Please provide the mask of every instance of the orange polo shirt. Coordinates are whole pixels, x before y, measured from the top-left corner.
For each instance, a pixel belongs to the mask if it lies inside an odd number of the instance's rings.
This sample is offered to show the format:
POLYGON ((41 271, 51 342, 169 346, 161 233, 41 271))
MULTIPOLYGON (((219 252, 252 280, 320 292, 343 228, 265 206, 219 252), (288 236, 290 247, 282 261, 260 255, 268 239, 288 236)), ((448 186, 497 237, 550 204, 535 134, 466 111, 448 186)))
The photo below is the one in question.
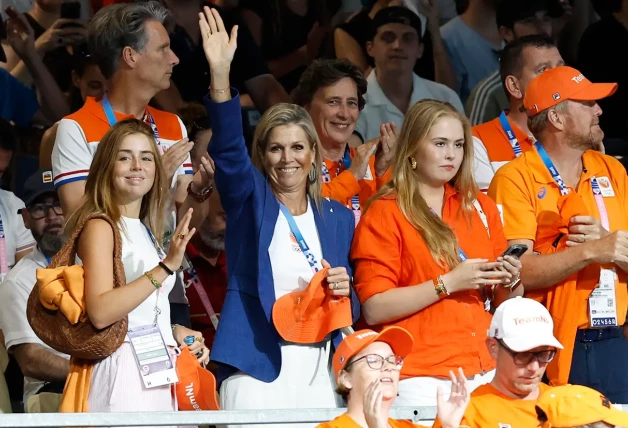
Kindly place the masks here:
MULTIPOLYGON (((331 421, 319 424, 316 428, 361 428, 363 427, 356 422, 346 413, 345 413, 331 421)), ((388 423, 391 428, 426 428, 422 426, 415 424, 410 421, 406 420, 396 420, 389 418, 388 423)))
MULTIPOLYGON (((547 242, 537 241, 537 236, 546 235, 545 231, 558 223, 560 216, 557 204, 560 197, 560 190, 535 149, 531 150, 499 170, 492 182, 488 194, 502 207, 505 224, 504 233, 508 240, 525 239, 534 241, 534 249, 540 252, 543 248, 547 248, 547 242)), ((552 386, 567 384, 576 334, 578 328, 589 328, 588 309, 588 299, 599 280, 600 265, 592 264, 561 282, 545 290, 544 302, 554 319, 554 334, 566 349, 557 351, 557 356, 548 367, 547 373, 552 386)), ((612 188, 603 199, 607 210, 611 232, 628 229, 628 216, 625 211, 628 206, 628 181, 624 167, 615 159, 593 150, 588 150, 581 156, 585 170, 576 189, 569 189, 580 195, 590 215, 599 219, 600 215, 592 192, 591 177, 595 176, 599 181, 612 188)), ((628 292, 626 286, 626 274, 617 267, 616 297, 618 322, 620 326, 625 322, 628 306, 628 292)))
MULTIPOLYGON (((363 210, 366 203, 382 186, 392 179, 392 168, 389 168, 381 177, 377 177, 375 171, 375 162, 376 158, 374 154, 370 159, 368 168, 364 178, 358 181, 353 174, 342 166, 342 161, 338 162, 334 162, 326 159, 323 160, 330 174, 331 181, 327 183, 323 182, 322 191, 322 195, 338 201, 351 209, 351 198, 356 195, 359 197, 360 205, 363 210)), ((355 155, 355 149, 350 148, 350 156, 352 159, 355 155)))
MULTIPOLYGON (((462 367, 467 375, 471 376, 492 370, 495 365, 486 348, 485 341, 492 315, 485 310, 482 292, 477 290, 469 290, 455 293, 414 314, 385 325, 398 325, 408 330, 414 337, 413 351, 405 359, 401 374, 402 378, 422 376, 449 378, 449 371, 462 367)), ((356 230, 352 247, 351 258, 355 265, 354 274, 355 288, 361 303, 380 293, 396 288, 416 285, 431 281, 450 270, 440 266, 434 261, 426 243, 415 228, 405 219, 394 196, 375 200, 362 218, 356 230)), ((472 208, 468 217, 462 214, 460 194, 451 186, 446 184, 442 218, 454 231, 460 246, 468 258, 484 258, 495 260, 506 248, 507 244, 503 234, 500 215, 494 202, 481 192, 477 197, 487 218, 490 232, 489 236, 476 210, 472 208)))
MULTIPOLYGON (((477 388, 471 395, 471 399, 460 425, 472 428, 495 428, 499 427, 522 428, 527 428, 539 426, 535 405, 537 400, 525 400, 512 398, 503 394, 490 384, 486 384, 477 388)), ((545 384, 539 384, 540 395, 551 388, 545 384)), ((442 428, 441 422, 437 418, 432 428, 442 428)))
MULTIPOLYGON (((490 121, 472 128, 474 139, 474 153, 476 160, 476 166, 474 174, 476 182, 482 191, 486 191, 494 175, 498 169, 516 157, 507 135, 500 123, 499 117, 490 121)), ((521 150, 525 153, 533 147, 534 141, 507 117, 510 125, 519 143, 521 150)))

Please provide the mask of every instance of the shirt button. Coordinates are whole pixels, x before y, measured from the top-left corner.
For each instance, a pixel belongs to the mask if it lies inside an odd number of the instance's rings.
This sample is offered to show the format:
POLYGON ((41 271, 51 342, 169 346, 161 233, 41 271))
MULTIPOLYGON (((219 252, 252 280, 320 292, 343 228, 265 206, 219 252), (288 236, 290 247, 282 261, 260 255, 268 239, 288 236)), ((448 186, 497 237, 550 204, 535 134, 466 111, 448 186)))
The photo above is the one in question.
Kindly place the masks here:
POLYGON ((476 336, 476 333, 474 332, 473 331, 471 335, 473 336, 471 337, 474 337, 476 336))

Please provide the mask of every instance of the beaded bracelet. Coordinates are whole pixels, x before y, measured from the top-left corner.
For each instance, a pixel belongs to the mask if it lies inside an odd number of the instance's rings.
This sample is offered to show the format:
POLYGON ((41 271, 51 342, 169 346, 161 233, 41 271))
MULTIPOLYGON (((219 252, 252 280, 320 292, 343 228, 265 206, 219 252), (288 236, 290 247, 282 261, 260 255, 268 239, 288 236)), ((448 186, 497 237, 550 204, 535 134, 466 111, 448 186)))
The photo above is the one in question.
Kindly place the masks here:
POLYGON ((161 288, 162 286, 161 282, 157 281, 150 272, 145 272, 144 274, 151 282, 153 286, 157 289, 161 288))

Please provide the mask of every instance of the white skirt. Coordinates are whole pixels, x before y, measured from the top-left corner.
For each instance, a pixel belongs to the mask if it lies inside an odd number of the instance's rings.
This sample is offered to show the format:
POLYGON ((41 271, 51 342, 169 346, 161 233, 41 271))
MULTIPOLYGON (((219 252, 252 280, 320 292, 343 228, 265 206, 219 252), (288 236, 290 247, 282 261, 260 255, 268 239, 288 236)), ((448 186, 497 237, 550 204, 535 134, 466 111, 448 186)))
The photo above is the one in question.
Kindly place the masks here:
MULTIPOLYGON (((88 399, 88 411, 105 413, 114 412, 171 412, 177 410, 177 404, 172 392, 172 385, 166 385, 149 389, 145 388, 140 375, 131 345, 127 341, 110 356, 95 365, 92 373, 90 391, 88 399)), ((175 361, 176 357, 175 353, 171 351, 171 358, 175 361)))
MULTIPOLYGON (((326 341, 319 344, 311 345, 300 345, 288 343, 282 343, 281 349, 282 359, 282 366, 278 378, 271 383, 267 383, 240 372, 230 377, 223 382, 220 389, 221 410, 283 409, 318 408, 334 408, 339 407, 339 398, 335 392, 335 384, 330 373, 330 340, 326 341)), ((264 425, 264 428, 312 428, 319 424, 288 424, 264 425)), ((228 425, 229 428, 239 428, 247 425, 228 425)))

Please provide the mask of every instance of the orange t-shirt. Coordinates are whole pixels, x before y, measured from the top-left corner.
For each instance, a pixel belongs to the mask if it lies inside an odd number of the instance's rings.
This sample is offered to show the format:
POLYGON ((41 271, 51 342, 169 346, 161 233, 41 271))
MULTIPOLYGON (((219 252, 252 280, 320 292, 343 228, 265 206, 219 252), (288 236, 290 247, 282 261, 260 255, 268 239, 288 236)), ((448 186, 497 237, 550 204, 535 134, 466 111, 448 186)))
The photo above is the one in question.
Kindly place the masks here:
MULTIPOLYGON (((422 376, 449 378, 449 371, 462 367, 468 377, 494 369, 494 363, 485 346, 486 335, 491 321, 491 314, 484 309, 483 292, 476 290, 469 290, 455 293, 412 315, 387 324, 400 326, 408 330, 414 337, 413 351, 405 359, 401 374, 402 378, 422 376)), ((354 274, 355 288, 361 303, 380 293, 399 287, 411 286, 431 281, 449 270, 438 265, 434 260, 425 242, 417 230, 409 223, 400 210, 394 197, 386 197, 374 201, 363 217, 355 232, 351 254, 351 258, 355 265, 354 274)), ((507 244, 503 234, 500 215, 494 202, 481 192, 477 197, 487 218, 490 232, 490 238, 476 210, 472 209, 469 216, 462 215, 461 196, 452 186, 446 184, 442 219, 453 228, 461 248, 469 258, 484 258, 495 260, 506 248, 507 244)))
MULTIPOLYGON (((477 183, 482 191, 486 191, 496 171, 501 167, 516 157, 507 135, 502 127, 498 117, 490 121, 472 128, 474 138, 474 147, 476 162, 476 166, 474 174, 477 183)), ((507 117, 509 123, 522 151, 526 152, 532 149, 534 141, 507 117)))
MULTIPOLYGON (((331 182, 323 182, 322 191, 322 195, 338 201, 346 206, 347 208, 352 209, 351 198, 357 195, 359 199, 361 209, 363 210, 366 203, 378 190, 382 186, 392 179, 392 168, 389 168, 381 177, 377 177, 375 171, 375 162, 376 158, 374 154, 370 159, 368 168, 364 178, 358 181, 353 174, 342 166, 342 160, 339 162, 335 162, 324 159, 323 161, 329 172, 331 182)), ((352 159, 355 155, 355 149, 350 148, 350 156, 352 159)))
MULTIPOLYGON (((524 239, 534 241, 534 250, 540 252, 549 245, 536 237, 548 236, 547 229, 555 226, 560 220, 558 201, 561 196, 560 189, 545 166, 536 150, 531 150, 499 170, 492 182, 488 193, 502 208, 505 222, 504 233, 508 240, 524 239)), ((543 300, 554 320, 554 334, 566 349, 557 351, 557 356, 548 367, 547 373, 552 386, 567 384, 575 338, 578 328, 589 328, 588 309, 588 297, 599 281, 600 264, 591 264, 577 273, 546 290, 543 300)), ((588 150, 583 154, 582 159, 585 170, 576 189, 569 189, 580 195, 591 216, 599 219, 600 215, 592 191, 591 178, 595 176, 607 195, 603 198, 608 215, 611 232, 628 229, 628 217, 626 210, 628 203, 628 181, 625 169, 616 159, 593 150, 588 150)), ((619 281, 616 285, 616 298, 618 322, 620 326, 625 322, 628 306, 628 293, 626 285, 626 274, 620 269, 616 269, 619 281)))
MULTIPOLYGON (((331 421, 319 424, 316 428, 361 428, 363 427, 356 422, 346 413, 345 413, 331 421)), ((396 420, 389 418, 388 422, 391 428, 427 428, 420 425, 415 424, 410 421, 406 420, 396 420)))

